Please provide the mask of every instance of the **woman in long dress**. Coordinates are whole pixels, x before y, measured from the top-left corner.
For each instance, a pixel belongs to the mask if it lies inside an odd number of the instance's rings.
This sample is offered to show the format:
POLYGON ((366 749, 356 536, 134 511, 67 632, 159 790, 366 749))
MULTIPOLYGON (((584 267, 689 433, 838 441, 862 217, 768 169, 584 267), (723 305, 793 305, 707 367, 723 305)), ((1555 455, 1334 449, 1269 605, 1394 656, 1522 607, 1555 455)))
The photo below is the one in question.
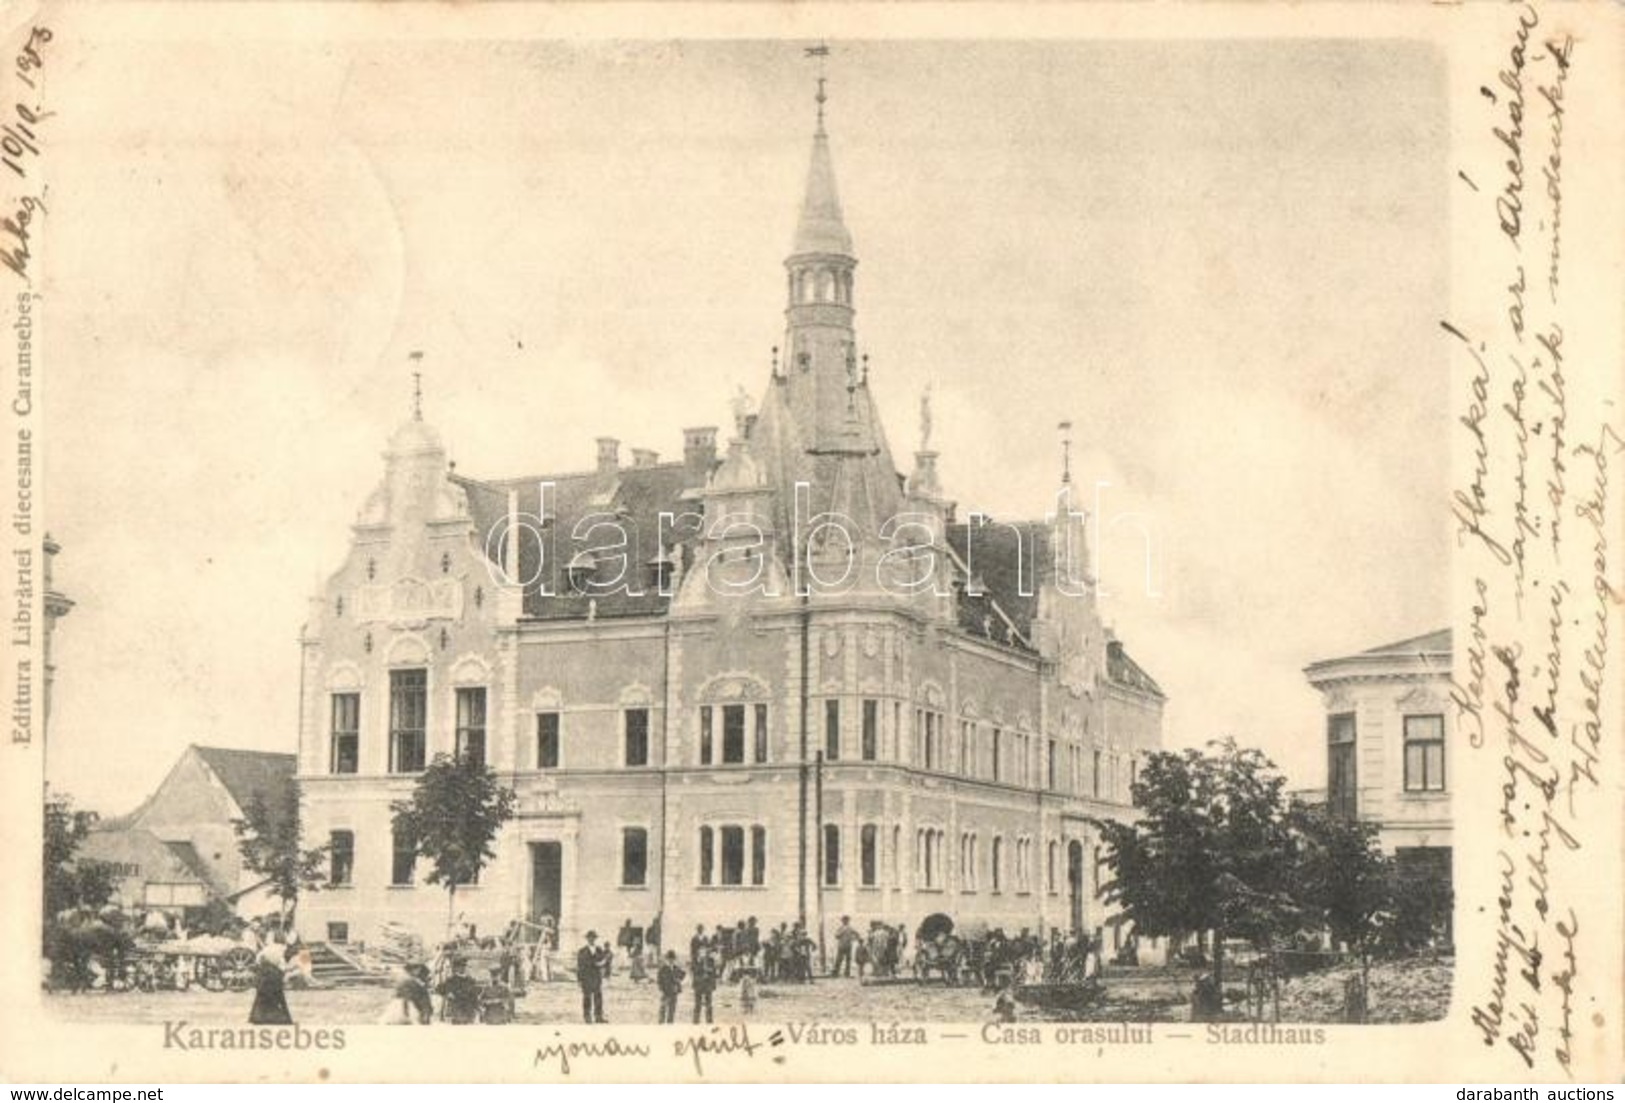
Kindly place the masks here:
POLYGON ((289 1025, 293 1023, 285 992, 287 962, 285 946, 279 938, 267 943, 256 962, 255 981, 255 997, 249 1016, 250 1024, 266 1024, 289 1025))

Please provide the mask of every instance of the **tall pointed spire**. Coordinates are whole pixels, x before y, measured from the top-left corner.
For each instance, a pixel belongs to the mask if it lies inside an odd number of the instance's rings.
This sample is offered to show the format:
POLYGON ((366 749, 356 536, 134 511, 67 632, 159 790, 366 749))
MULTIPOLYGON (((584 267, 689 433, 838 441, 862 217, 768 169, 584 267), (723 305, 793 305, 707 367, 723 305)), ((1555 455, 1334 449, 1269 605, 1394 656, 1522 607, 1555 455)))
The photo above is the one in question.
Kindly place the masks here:
MULTIPOLYGON (((819 75, 816 97, 817 118, 810 163, 792 255, 826 254, 851 257, 853 248, 852 240, 844 222, 825 125, 826 77, 819 75)), ((814 55, 822 58, 827 52, 827 47, 817 47, 825 53, 814 55)))

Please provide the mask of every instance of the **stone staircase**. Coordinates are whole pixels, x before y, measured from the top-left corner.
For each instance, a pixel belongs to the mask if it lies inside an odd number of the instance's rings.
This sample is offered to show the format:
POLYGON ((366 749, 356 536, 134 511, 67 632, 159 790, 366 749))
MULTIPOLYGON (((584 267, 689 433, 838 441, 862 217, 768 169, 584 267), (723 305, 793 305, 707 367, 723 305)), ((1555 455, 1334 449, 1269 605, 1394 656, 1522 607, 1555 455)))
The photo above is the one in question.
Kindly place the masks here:
POLYGON ((389 983, 387 974, 369 967, 352 951, 345 946, 318 942, 309 945, 312 962, 312 973, 317 987, 347 987, 385 985, 389 983))

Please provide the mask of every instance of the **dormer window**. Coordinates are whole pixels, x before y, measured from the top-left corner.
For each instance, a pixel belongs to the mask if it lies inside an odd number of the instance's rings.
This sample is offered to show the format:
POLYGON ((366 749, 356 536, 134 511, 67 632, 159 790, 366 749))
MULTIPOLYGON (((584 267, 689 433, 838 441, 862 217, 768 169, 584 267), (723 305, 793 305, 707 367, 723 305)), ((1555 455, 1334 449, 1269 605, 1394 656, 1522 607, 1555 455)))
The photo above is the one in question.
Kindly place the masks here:
POLYGON ((584 551, 573 557, 567 567, 568 583, 572 591, 579 594, 586 593, 595 579, 597 568, 597 562, 593 556, 584 551))

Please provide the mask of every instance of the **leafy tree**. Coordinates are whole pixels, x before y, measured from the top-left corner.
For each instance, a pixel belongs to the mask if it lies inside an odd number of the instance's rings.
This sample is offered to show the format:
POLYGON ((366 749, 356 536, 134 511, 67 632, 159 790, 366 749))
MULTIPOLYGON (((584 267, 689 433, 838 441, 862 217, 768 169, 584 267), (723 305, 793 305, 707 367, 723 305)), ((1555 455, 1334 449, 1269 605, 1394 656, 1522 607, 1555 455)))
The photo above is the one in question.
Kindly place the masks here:
POLYGON ((1448 936, 1453 906, 1453 896, 1445 871, 1426 867, 1408 867, 1402 862, 1390 859, 1388 865, 1388 905, 1375 919, 1375 947, 1378 953, 1395 956, 1410 954, 1437 941, 1441 935, 1448 936))
POLYGON ((78 907, 100 908, 112 898, 116 881, 109 863, 92 860, 75 860, 75 854, 98 820, 97 813, 73 809, 71 799, 64 795, 47 793, 44 806, 43 859, 43 912, 47 920, 66 910, 78 907))
POLYGON ((244 867, 266 879, 268 894, 279 901, 280 930, 289 929, 301 891, 318 891, 323 882, 326 847, 306 848, 301 845, 301 816, 299 794, 294 782, 290 779, 275 787, 268 798, 264 791, 255 792, 243 817, 233 822, 244 867))
POLYGON ((1377 918, 1389 907, 1392 897, 1392 863, 1378 849, 1375 824, 1331 815, 1324 806, 1294 803, 1287 813, 1294 839, 1293 891, 1313 925, 1329 930, 1335 940, 1364 955, 1369 949, 1377 918))
POLYGON ((437 754, 420 776, 410 800, 393 803, 393 828, 399 841, 430 861, 427 882, 445 885, 448 893, 448 932, 455 917, 455 897, 458 886, 475 882, 482 868, 494 855, 493 843, 503 824, 514 816, 515 793, 499 783, 495 774, 482 762, 470 756, 451 757, 437 754))
POLYGON ((1149 758, 1132 790, 1143 815, 1136 823, 1101 822, 1111 879, 1103 886, 1107 900, 1119 903, 1138 931, 1151 937, 1210 931, 1214 980, 1222 993, 1224 940, 1233 936, 1261 942, 1298 923, 1298 910, 1289 892, 1292 850, 1280 794, 1285 782, 1265 755, 1228 739, 1210 744, 1207 751, 1158 752, 1149 758))

